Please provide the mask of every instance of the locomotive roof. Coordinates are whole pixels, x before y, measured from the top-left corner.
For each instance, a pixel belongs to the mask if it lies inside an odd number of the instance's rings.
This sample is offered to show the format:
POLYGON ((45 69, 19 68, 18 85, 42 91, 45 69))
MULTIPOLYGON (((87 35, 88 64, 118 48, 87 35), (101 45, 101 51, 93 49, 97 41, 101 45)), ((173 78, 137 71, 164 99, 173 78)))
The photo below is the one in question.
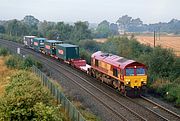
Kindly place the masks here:
POLYGON ((99 51, 97 52, 96 52, 92 54, 92 58, 94 58, 105 62, 115 66, 115 67, 119 67, 123 69, 129 65, 133 64, 144 65, 133 60, 126 59, 126 58, 115 55, 108 53, 104 53, 100 51, 99 51))

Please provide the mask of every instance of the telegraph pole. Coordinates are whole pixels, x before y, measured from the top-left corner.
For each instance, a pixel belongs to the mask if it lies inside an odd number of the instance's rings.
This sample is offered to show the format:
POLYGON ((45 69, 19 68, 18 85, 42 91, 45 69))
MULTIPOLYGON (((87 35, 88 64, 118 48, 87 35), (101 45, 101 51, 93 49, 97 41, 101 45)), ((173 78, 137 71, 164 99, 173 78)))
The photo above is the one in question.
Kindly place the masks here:
POLYGON ((160 39, 160 26, 159 28, 159 41, 160 39))
POLYGON ((155 45, 156 37, 156 31, 154 31, 154 47, 155 49, 155 45))

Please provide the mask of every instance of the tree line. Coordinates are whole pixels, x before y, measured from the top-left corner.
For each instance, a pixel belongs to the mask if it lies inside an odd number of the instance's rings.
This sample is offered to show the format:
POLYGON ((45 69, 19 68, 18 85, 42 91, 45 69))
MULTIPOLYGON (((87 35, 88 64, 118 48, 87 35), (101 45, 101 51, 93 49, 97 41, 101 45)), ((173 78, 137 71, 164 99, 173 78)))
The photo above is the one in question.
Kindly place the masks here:
POLYGON ((143 24, 143 21, 139 18, 137 18, 135 19, 127 15, 125 15, 121 17, 115 22, 119 25, 120 29, 121 29, 128 32, 149 32, 158 31, 165 32, 169 33, 180 34, 180 20, 174 19, 173 19, 168 22, 162 22, 151 24, 143 24))
POLYGON ((74 24, 74 25, 67 24, 63 22, 52 22, 44 21, 42 22, 32 16, 25 16, 23 20, 15 20, 17 19, 6 21, 1 21, 0 24, 0 33, 9 35, 10 36, 19 36, 21 37, 27 35, 32 35, 40 37, 45 37, 49 39, 56 39, 65 40, 69 40, 73 39, 74 40, 91 39, 92 37, 92 35, 90 30, 88 27, 88 22, 83 22, 79 21, 75 23, 74 24))

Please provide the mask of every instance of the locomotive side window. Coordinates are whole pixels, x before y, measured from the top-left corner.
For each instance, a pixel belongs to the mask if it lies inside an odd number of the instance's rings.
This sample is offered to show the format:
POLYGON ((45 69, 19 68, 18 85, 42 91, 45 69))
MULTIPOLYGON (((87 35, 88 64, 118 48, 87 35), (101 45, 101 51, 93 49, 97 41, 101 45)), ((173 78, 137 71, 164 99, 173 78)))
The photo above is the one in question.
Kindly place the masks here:
POLYGON ((95 59, 95 66, 99 67, 97 66, 99 66, 98 61, 99 60, 95 59))
POLYGON ((120 74, 123 75, 124 75, 124 70, 120 70, 120 74))
POLYGON ((145 69, 143 68, 137 68, 136 70, 136 74, 139 75, 145 75, 145 69))
POLYGON ((134 69, 132 68, 127 68, 126 71, 126 76, 134 76, 134 69))
POLYGON ((119 77, 118 76, 118 70, 115 68, 113 68, 113 76, 119 77))

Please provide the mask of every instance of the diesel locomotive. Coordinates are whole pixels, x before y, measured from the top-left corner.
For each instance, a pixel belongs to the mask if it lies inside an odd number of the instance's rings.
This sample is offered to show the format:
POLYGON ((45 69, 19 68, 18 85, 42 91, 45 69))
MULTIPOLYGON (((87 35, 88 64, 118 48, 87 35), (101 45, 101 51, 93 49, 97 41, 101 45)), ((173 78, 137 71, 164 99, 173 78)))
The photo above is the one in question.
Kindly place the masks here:
POLYGON ((137 96, 144 92, 146 88, 147 80, 146 67, 144 64, 137 62, 133 60, 126 59, 126 58, 111 54, 107 53, 104 53, 100 51, 99 51, 92 54, 91 59, 91 67, 89 71, 90 75, 97 78, 103 82, 104 82, 112 86, 117 89, 123 94, 130 96, 137 96))

